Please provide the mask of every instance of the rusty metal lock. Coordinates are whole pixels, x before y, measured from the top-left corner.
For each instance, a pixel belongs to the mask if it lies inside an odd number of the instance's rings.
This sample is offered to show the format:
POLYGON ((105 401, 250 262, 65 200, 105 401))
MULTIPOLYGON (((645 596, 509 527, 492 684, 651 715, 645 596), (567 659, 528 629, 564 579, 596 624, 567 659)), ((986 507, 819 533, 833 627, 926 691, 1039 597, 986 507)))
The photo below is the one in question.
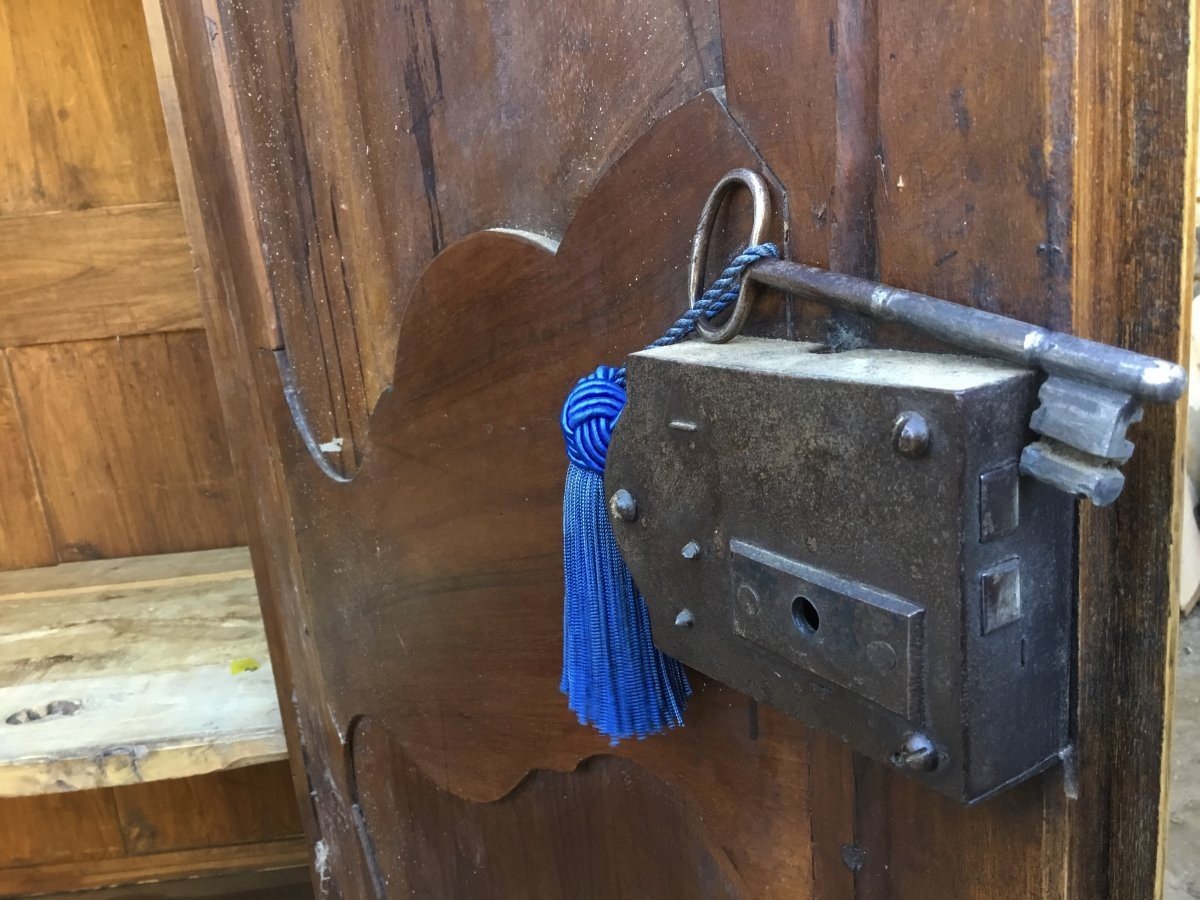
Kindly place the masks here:
POLYGON ((634 354, 628 360, 629 404, 620 417, 608 455, 605 490, 637 515, 612 517, 619 548, 647 602, 657 645, 683 663, 852 744, 961 802, 974 802, 1053 764, 1068 745, 1074 498, 1019 471, 1032 413, 1038 406, 1038 380, 1031 370, 991 359, 879 350, 827 353, 818 345, 740 337, 725 345, 696 341, 634 354))

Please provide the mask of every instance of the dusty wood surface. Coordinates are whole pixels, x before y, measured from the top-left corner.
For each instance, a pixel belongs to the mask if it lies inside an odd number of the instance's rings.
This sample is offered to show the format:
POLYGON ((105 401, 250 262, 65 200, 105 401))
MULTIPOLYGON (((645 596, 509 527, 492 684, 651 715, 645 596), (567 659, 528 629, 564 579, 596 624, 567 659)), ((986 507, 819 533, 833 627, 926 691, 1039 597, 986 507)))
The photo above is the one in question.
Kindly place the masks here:
POLYGON ((49 528, 60 562, 228 547, 242 543, 243 527, 227 449, 226 430, 216 399, 204 332, 191 331, 120 339, 31 346, 7 350, 8 364, 40 486, 49 528))
POLYGON ((0 216, 0 256, 6 263, 0 270, 0 346, 8 347, 201 328, 202 322, 179 203, 163 203, 22 216, 0 216))
POLYGON ((51 569, 0 573, 0 797, 114 786, 189 776, 283 758, 286 750, 248 552, 238 549, 62 565, 51 569), (256 670, 233 674, 230 664, 251 659, 256 670))
MULTIPOLYGON (((137 555, 245 544, 245 529, 230 484, 230 471, 188 255, 142 8, 138 0, 0 0, 0 240, 4 265, 0 277, 0 435, 6 448, 0 468, 0 570, 110 555, 137 555)), ((298 863, 303 856, 297 810, 286 762, 112 789, 0 798, 0 893, 23 894, 156 877, 159 871, 185 878, 190 870, 298 863)))
MULTIPOLYGON (((1078 784, 1069 791, 1061 768, 967 810, 720 686, 701 680, 684 730, 614 748, 576 725, 558 695, 562 451, 555 418, 572 378, 641 344, 681 308, 687 240, 715 174, 747 162, 774 175, 791 255, 1168 357, 1179 356, 1188 183, 1188 10, 1165 0, 1094 5, 1075 17, 1069 4, 968 5, 812 0, 790 4, 645 4, 635 13, 601 4, 488 5, 487 12, 412 1, 384 8, 311 0, 276 10, 225 0, 163 3, 216 294, 207 300, 225 414, 245 426, 233 437, 277 659, 284 659, 313 800, 308 826, 329 848, 326 888, 333 897, 472 891, 496 885, 569 895, 584 871, 615 892, 629 883, 664 885, 663 892, 821 898, 1143 898, 1156 890, 1172 605, 1169 562, 1178 422, 1161 410, 1138 427, 1128 490, 1115 508, 1085 515, 1082 533, 1078 784), (343 436, 348 486, 326 480, 307 456, 284 405, 274 357, 264 352, 263 267, 317 437, 343 436), (532 805, 556 827, 512 838, 532 805), (594 830, 601 794, 621 824, 594 830), (725 85, 728 109, 705 88, 725 85), (476 16, 498 27, 463 29, 476 16)), ((825 326, 808 307, 787 322, 796 336, 819 335, 825 326)), ((881 344, 909 344, 910 337, 880 329, 881 344)))

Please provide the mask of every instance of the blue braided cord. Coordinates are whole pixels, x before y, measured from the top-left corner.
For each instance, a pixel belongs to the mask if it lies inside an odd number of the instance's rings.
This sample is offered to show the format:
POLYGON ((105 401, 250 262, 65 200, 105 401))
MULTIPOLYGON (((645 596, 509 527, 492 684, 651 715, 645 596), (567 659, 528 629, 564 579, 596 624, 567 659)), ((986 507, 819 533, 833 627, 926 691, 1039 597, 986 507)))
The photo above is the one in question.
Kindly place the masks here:
MULTIPOLYGON (((603 472, 613 430, 626 402, 626 369, 602 366, 576 383, 563 407, 560 423, 570 461, 564 495, 564 598, 563 665, 560 687, 581 724, 591 724, 615 743, 624 738, 642 738, 680 724, 691 688, 683 665, 654 646, 647 606, 616 546, 604 493, 603 472)), ((649 348, 673 344, 692 333, 700 316, 715 317, 737 298, 744 271, 759 259, 779 256, 774 244, 752 245, 736 257, 700 299, 649 348)))
POLYGON ((748 247, 732 261, 695 304, 684 313, 659 339, 648 345, 647 349, 671 345, 681 340, 693 331, 700 316, 711 320, 737 299, 741 287, 742 277, 748 267, 762 258, 778 258, 778 248, 771 242, 748 247))

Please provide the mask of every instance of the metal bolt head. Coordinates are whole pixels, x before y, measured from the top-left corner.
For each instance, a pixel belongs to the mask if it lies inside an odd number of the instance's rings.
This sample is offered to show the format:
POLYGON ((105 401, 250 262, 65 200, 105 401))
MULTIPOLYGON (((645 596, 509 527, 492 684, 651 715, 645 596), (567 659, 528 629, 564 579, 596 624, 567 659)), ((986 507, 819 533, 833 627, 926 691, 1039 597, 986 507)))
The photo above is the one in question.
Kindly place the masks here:
POLYGON ((926 772, 934 770, 938 763, 938 757, 936 749, 928 737, 917 732, 908 735, 902 747, 891 756, 891 760, 897 767, 916 772, 926 772))
POLYGON ((627 490, 622 488, 616 491, 610 499, 610 510, 613 516, 627 522, 633 522, 638 516, 638 506, 636 500, 627 490))
POLYGON ((685 608, 677 616, 674 623, 676 627, 691 628, 695 621, 694 615, 690 610, 685 608))
POLYGON ((695 541, 690 541, 681 549, 681 554, 684 559, 691 560, 697 558, 700 554, 700 545, 695 541))
POLYGON ((909 411, 900 414, 893 427, 893 445, 896 452, 905 457, 912 459, 920 458, 928 454, 930 443, 930 432, 928 424, 922 415, 916 412, 909 411))

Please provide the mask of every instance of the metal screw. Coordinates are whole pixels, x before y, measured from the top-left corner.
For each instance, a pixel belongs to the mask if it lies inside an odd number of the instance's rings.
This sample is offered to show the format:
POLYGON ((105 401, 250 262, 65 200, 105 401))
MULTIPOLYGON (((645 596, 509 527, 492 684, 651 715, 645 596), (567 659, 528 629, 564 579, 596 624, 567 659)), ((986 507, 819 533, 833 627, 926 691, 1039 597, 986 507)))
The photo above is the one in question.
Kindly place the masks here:
POLYGON ((916 412, 906 411, 897 418, 893 430, 893 444, 896 452, 910 459, 916 459, 922 457, 928 453, 930 444, 930 432, 928 424, 922 415, 916 412))
POLYGON ((610 510, 613 515, 627 522, 633 522, 638 516, 638 506, 634 497, 626 490, 622 488, 616 491, 610 500, 610 510))
POLYGON ((700 554, 700 547, 696 541, 690 541, 681 549, 681 555, 686 559, 691 560, 697 558, 700 554))
POLYGON ((695 621, 694 615, 690 610, 685 608, 677 616, 674 624, 678 627, 691 628, 695 621))
POLYGON ((938 761, 936 749, 928 737, 920 733, 915 732, 908 735, 902 747, 891 756, 892 763, 898 767, 917 772, 923 771, 928 772, 936 768, 938 761))

